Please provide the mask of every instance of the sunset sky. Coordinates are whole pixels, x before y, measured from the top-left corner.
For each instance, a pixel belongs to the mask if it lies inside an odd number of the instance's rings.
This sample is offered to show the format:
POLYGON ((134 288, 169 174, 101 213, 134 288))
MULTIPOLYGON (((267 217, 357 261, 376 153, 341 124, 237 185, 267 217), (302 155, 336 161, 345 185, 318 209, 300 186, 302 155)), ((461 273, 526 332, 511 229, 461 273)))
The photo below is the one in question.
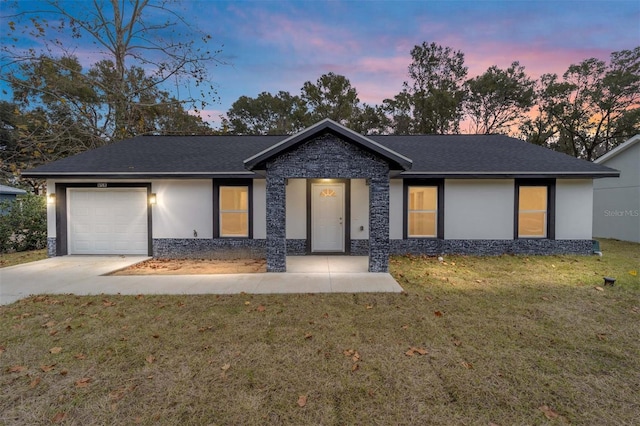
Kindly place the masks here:
MULTIPOLYGON (((397 0, 375 1, 227 1, 199 0, 184 2, 181 13, 192 23, 213 36, 213 47, 222 49, 218 59, 224 62, 211 72, 220 98, 207 113, 207 119, 214 122, 241 95, 254 96, 263 91, 274 93, 282 89, 298 95, 304 81, 314 81, 321 75, 332 71, 346 76, 357 90, 362 102, 377 104, 399 92, 407 76, 411 47, 422 42, 433 42, 464 52, 470 78, 480 74, 493 64, 504 68, 517 59, 533 78, 549 71, 562 74, 569 65, 590 57, 607 59, 611 52, 640 46, 640 0, 582 1, 482 1, 409 1, 397 0)), ((23 0, 18 2, 20 10, 28 10, 39 2, 23 0)), ((86 45, 80 59, 92 57, 92 46, 86 45)), ((7 16, 6 3, 2 1, 2 15, 7 16)))

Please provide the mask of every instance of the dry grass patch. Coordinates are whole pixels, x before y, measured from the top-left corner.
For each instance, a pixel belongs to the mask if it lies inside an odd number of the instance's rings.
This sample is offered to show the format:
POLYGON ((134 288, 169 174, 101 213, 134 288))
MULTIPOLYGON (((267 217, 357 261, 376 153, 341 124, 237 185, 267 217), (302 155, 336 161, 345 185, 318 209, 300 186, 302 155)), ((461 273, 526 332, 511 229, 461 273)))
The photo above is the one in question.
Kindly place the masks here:
POLYGON ((47 250, 42 248, 41 250, 37 250, 21 252, 7 253, 0 253, 0 268, 7 267, 30 262, 46 259, 47 257, 47 250))
POLYGON ((446 265, 433 258, 394 257, 392 272, 407 291, 403 294, 372 294, 94 297, 37 296, 0 308, 0 424, 49 424, 52 420, 75 424, 417 424, 587 424, 612 425, 640 423, 640 281, 631 273, 640 263, 638 246, 606 241, 602 260, 592 257, 445 257, 446 265), (599 289, 602 275, 616 275, 616 286, 599 289))
POLYGON ((257 273, 266 272, 266 263, 265 259, 232 259, 222 260, 200 259, 159 259, 155 258, 131 266, 113 273, 110 275, 171 275, 216 274, 257 273))

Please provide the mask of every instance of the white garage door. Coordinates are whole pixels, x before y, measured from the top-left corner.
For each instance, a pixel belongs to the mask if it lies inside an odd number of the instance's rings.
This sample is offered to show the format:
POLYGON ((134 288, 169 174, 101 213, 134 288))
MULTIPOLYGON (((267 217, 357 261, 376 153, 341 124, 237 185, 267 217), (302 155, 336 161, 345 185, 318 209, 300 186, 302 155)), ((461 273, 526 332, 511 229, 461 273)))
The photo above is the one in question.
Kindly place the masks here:
POLYGON ((68 193, 68 254, 131 254, 148 255, 148 248, 147 190, 142 188, 104 189, 91 189, 69 188, 68 193))

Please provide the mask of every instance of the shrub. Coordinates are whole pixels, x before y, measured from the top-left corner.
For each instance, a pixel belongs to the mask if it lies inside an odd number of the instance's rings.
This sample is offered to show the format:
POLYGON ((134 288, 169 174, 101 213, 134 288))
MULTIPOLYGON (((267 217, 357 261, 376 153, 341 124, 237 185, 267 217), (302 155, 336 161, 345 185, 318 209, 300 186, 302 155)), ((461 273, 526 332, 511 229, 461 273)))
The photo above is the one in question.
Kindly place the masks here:
POLYGON ((14 201, 6 200, 0 203, 0 252, 23 251, 41 249, 46 247, 47 237, 46 206, 45 197, 31 194, 27 194, 19 197, 14 201))

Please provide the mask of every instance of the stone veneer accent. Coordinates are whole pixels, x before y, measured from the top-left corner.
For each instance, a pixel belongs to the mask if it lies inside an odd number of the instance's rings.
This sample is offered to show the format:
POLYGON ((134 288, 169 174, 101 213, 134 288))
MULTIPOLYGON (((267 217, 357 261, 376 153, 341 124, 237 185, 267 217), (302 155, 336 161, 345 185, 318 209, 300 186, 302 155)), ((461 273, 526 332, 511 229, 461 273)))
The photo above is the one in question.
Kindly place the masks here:
POLYGON ((47 256, 50 257, 55 257, 57 252, 56 243, 56 237, 48 237, 47 240, 47 256))
POLYGON ((159 258, 183 258, 216 259, 251 258, 265 258, 266 239, 237 239, 233 238, 203 239, 176 239, 164 238, 162 239, 153 239, 153 256, 159 258))
MULTIPOLYGON (((266 239, 170 239, 153 239, 153 256, 159 258, 189 258, 218 259, 241 258, 266 258, 266 239)), ((287 256, 294 256, 307 255, 306 247, 307 239, 286 239, 287 256)), ((369 254, 369 240, 351 240, 351 252, 347 255, 362 256, 369 254)), ((53 238, 53 247, 54 253, 49 256, 55 256, 55 238, 53 238)))
POLYGON ((369 179, 370 203, 369 226, 370 231, 369 246, 369 272, 387 272, 389 251, 389 166, 385 161, 331 134, 327 133, 304 143, 295 149, 284 153, 268 161, 266 165, 266 197, 268 201, 266 214, 267 250, 267 270, 271 272, 286 272, 286 256, 288 252, 285 232, 286 214, 285 181, 289 178, 319 179, 323 178, 346 179, 362 178, 369 179))
POLYGON ((350 240, 350 255, 357 256, 362 256, 369 255, 369 240, 355 239, 350 240))
POLYGON ((593 245, 592 240, 557 240, 535 239, 500 240, 453 240, 431 239, 413 239, 399 240, 390 240, 390 254, 395 255, 413 254, 418 255, 423 254, 428 255, 451 254, 482 255, 493 255, 510 254, 533 255, 572 254, 587 255, 592 253, 593 245))
MULTIPOLYGON (((307 239, 286 239, 287 256, 294 256, 307 255, 307 239)), ((369 240, 358 240, 352 239, 350 242, 350 248, 349 253, 345 253, 345 255, 358 256, 369 256, 369 240)))
POLYGON ((307 253, 307 239, 286 239, 286 249, 287 255, 291 255, 295 256, 306 255, 307 253))

